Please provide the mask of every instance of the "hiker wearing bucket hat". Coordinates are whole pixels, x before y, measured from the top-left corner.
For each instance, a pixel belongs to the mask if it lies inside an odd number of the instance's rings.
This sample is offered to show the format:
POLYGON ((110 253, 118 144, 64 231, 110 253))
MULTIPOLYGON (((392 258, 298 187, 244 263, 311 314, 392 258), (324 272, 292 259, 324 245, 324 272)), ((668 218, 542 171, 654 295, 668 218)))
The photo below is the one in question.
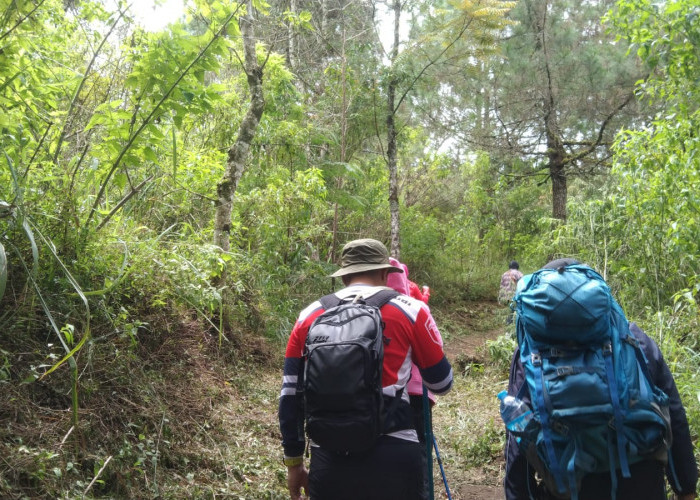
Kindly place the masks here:
POLYGON ((403 269, 391 264, 388 252, 383 243, 373 239, 358 239, 347 243, 343 248, 341 252, 341 268, 330 276, 333 277, 341 277, 351 274, 364 273, 369 271, 386 269, 388 273, 403 273, 403 269))
MULTIPOLYGON (((427 498, 424 484, 425 466, 406 389, 413 361, 418 365, 425 384, 434 394, 441 395, 447 393, 452 385, 452 369, 441 347, 439 331, 426 304, 407 295, 399 294, 387 287, 387 278, 390 273, 403 273, 403 269, 392 264, 385 246, 374 238, 350 241, 342 249, 339 269, 330 276, 341 278, 345 287, 335 293, 313 302, 301 312, 290 335, 285 355, 284 374, 279 406, 279 416, 289 492, 293 500, 302 499, 302 488, 314 500, 337 500, 362 498, 368 500, 423 500, 427 498), (383 329, 383 360, 381 374, 381 391, 385 404, 380 435, 369 449, 359 452, 337 452, 311 441, 311 457, 309 471, 305 468, 303 455, 305 446, 303 398, 297 388, 304 371, 305 349, 311 326, 326 310, 343 308, 325 307, 329 300, 345 304, 359 300, 369 304, 375 295, 388 295, 392 298, 379 307, 383 329)), ((347 380, 337 380, 337 384, 343 385, 347 380)))

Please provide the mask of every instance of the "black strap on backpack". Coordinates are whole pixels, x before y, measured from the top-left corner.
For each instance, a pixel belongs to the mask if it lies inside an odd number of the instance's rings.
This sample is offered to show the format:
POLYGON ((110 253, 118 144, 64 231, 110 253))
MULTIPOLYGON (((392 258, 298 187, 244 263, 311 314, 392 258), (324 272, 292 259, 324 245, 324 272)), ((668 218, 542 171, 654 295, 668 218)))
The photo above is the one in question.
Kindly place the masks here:
POLYGON ((341 299, 335 293, 321 297, 319 301, 325 310, 327 310, 349 300, 351 297, 355 300, 360 300, 364 303, 380 309, 391 300, 401 294, 393 289, 386 288, 381 290, 366 298, 362 298, 361 296, 351 296, 341 299))

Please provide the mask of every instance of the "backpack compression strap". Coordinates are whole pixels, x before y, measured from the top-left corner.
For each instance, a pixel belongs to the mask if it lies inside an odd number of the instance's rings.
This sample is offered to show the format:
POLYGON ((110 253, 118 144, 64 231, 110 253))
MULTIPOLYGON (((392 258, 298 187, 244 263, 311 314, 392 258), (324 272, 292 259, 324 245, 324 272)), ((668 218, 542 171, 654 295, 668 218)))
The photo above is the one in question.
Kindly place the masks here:
POLYGON ((555 480, 558 493, 563 494, 566 492, 563 480, 563 473, 556 455, 552 441, 549 417, 544 399, 542 361, 540 353, 536 351, 532 351, 530 358, 535 372, 533 379, 535 392, 533 403, 537 405, 538 412, 541 420, 543 438, 552 474, 555 480))

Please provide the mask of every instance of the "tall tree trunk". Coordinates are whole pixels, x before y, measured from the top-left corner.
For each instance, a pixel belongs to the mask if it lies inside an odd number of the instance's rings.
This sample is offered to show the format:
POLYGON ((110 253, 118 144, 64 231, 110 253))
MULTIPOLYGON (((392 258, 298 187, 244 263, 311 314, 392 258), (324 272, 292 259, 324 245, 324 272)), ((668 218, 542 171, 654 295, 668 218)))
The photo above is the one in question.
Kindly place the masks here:
POLYGON ((565 222, 567 215, 567 211, 566 207, 567 201, 567 178, 565 170, 565 153, 562 145, 558 138, 554 138, 554 140, 548 142, 548 166, 552 183, 552 217, 565 222))
POLYGON ((548 169, 550 174, 552 185, 552 217, 562 221, 566 221, 567 183, 566 165, 565 161, 566 155, 563 143, 559 135, 554 112, 554 99, 552 98, 545 103, 545 107, 549 109, 545 115, 545 125, 547 141, 547 147, 548 169))
POLYGON ((321 30, 319 42, 323 42, 324 37, 328 37, 328 17, 329 13, 328 4, 328 0, 321 0, 321 30))
POLYGON ((476 120, 475 124, 476 128, 476 134, 479 140, 482 141, 491 134, 490 111, 491 90, 494 84, 493 80, 490 78, 489 73, 490 70, 483 61, 479 66, 479 77, 481 81, 489 82, 488 84, 483 86, 479 92, 481 99, 477 101, 476 120))
MULTIPOLYGON (((390 253, 395 259, 400 259, 400 223, 397 168, 397 137, 395 121, 395 104, 397 81, 393 73, 388 83, 387 96, 387 161, 389 172, 389 204, 391 219, 391 244, 390 253)), ((393 6, 394 14, 394 41, 391 55, 392 69, 398 57, 400 40, 399 35, 401 4, 400 0, 394 0, 393 6)))
POLYGON ((217 186, 217 197, 214 227, 214 243, 226 251, 230 251, 230 233, 233 199, 239 182, 244 172, 250 147, 253 140, 264 109, 264 100, 262 83, 263 67, 258 63, 255 48, 255 42, 252 5, 249 0, 246 15, 239 18, 239 24, 242 37, 244 54, 244 63, 250 94, 250 105, 239 127, 238 135, 233 145, 229 148, 227 161, 224 176, 217 186))
POLYGON ((537 47, 542 53, 545 82, 545 95, 543 104, 544 114, 544 123, 547 141, 547 147, 548 167, 552 183, 552 217, 562 221, 566 221, 567 183, 567 178, 565 158, 566 154, 559 129, 556 110, 557 104, 554 90, 555 86, 550 65, 546 32, 547 1, 542 6, 542 12, 534 17, 535 32, 538 33, 539 47, 537 47))
MULTIPOLYGON (((297 32, 293 22, 289 21, 287 28, 288 32, 287 47, 287 62, 289 67, 294 70, 296 66, 297 38, 297 32)), ((292 15, 297 15, 298 11, 297 0, 290 0, 290 6, 289 8, 292 15)))
MULTIPOLYGON (((344 17, 341 18, 342 28, 342 46, 341 59, 342 63, 341 78, 341 135, 340 162, 344 164, 347 160, 347 144, 348 122, 348 113, 347 78, 347 68, 346 45, 347 42, 344 17)), ((330 255, 332 263, 335 261, 338 243, 338 234, 339 206, 337 200, 334 205, 334 210, 332 243, 330 255)), ((338 176, 336 182, 336 189, 339 190, 343 187, 343 176, 338 176)))

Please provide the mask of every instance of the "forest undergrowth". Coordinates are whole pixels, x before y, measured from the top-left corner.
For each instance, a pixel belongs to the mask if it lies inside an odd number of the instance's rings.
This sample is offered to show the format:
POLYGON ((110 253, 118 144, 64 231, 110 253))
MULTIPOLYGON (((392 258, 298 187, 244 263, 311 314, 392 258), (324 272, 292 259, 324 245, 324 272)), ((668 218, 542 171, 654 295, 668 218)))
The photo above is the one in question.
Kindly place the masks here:
MULTIPOLYGON (((277 407, 284 347, 282 341, 264 340, 254 335, 233 338, 220 349, 215 336, 203 331, 196 322, 184 320, 137 342, 107 349, 95 342, 83 355, 82 391, 79 427, 72 428, 68 387, 62 386, 60 376, 25 385, 0 384, 1 397, 11 403, 0 410, 0 497, 10 499, 51 498, 173 498, 287 499, 277 418, 277 407)), ((449 311, 435 310, 455 372, 454 388, 434 409, 434 429, 449 485, 454 499, 498 498, 503 467, 502 450, 504 435, 499 420, 495 394, 506 385, 506 366, 492 362, 485 343, 503 332, 502 311, 493 303, 466 303, 449 311)), ((436 498, 446 491, 436 462, 434 468, 436 498)), ((24 346, 29 358, 32 346, 24 346)))

